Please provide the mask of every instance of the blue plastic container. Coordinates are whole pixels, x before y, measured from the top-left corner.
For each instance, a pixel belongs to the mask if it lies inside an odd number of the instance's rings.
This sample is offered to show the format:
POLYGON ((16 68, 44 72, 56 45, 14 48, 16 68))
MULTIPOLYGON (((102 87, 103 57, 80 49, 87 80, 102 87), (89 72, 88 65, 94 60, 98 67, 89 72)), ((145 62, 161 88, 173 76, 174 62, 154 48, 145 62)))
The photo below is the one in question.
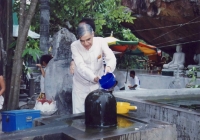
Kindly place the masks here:
POLYGON ((40 110, 24 109, 22 110, 16 110, 8 111, 4 111, 0 114, 2 114, 2 131, 5 132, 10 132, 18 130, 22 130, 27 128, 31 128, 33 125, 33 121, 35 118, 39 118, 41 116, 40 114, 40 110))
POLYGON ((111 73, 107 73, 106 75, 102 76, 100 80, 99 81, 100 84, 103 89, 109 89, 113 87, 115 85, 116 81, 116 80, 113 74, 111 73))

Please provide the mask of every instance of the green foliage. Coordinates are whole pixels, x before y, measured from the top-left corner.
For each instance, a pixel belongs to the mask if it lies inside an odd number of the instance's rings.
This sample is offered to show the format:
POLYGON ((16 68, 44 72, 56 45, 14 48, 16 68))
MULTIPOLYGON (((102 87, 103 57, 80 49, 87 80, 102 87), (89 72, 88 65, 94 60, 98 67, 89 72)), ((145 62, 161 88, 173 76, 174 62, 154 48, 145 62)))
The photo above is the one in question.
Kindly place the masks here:
POLYGON ((22 57, 26 59, 26 60, 30 58, 34 58, 32 59, 36 62, 38 58, 42 55, 42 52, 39 47, 39 40, 31 39, 33 38, 28 37, 28 40, 26 44, 25 50, 23 52, 22 57))
MULTIPOLYGON (((76 28, 80 20, 84 17, 88 17, 94 19, 96 28, 95 35, 105 37, 110 36, 110 34, 113 30, 113 36, 121 40, 125 40, 130 41, 138 40, 144 42, 143 40, 139 40, 131 31, 131 30, 126 28, 122 26, 122 23, 133 23, 136 18, 132 16, 130 10, 126 7, 121 5, 121 0, 97 0, 99 1, 91 0, 50 0, 50 34, 53 35, 62 27, 67 28, 76 35, 76 28)), ((130 68, 143 68, 143 64, 138 62, 137 60, 141 56, 128 56, 126 55, 119 59, 121 59, 124 61, 118 65, 122 68, 127 68, 127 66, 130 68)), ((27 45, 23 53, 23 57, 27 58, 28 56, 33 57, 34 61, 41 53, 38 47, 40 45, 34 45, 36 42, 29 40, 30 41, 27 45)), ((32 19, 31 29, 34 31, 39 32, 39 18, 40 14, 39 5, 38 6, 33 21, 32 19)), ((17 4, 15 4, 15 11, 19 10, 17 4)))
POLYGON ((189 82, 188 83, 187 85, 186 83, 186 88, 200 88, 200 85, 196 85, 197 74, 197 70, 194 66, 191 70, 190 68, 189 71, 187 75, 190 79, 191 78, 189 82))
POLYGON ((94 19, 95 20, 96 30, 96 35, 101 36, 108 36, 112 30, 115 33, 121 32, 123 27, 119 24, 123 22, 133 23, 133 22, 135 18, 131 16, 131 12, 127 10, 127 8, 121 5, 121 0, 100 0, 96 1, 92 0, 84 0, 86 1, 78 0, 52 0, 50 1, 51 13, 51 27, 58 30, 59 27, 65 27, 69 28, 66 23, 68 21, 71 25, 72 26, 70 29, 73 33, 77 33, 75 32, 79 21, 84 17, 89 17, 94 19))
MULTIPOLYGON (((94 19, 96 28, 95 35, 100 36, 106 37, 110 35, 111 31, 113 31, 115 37, 120 39, 121 40, 130 40, 135 39, 131 34, 131 33, 130 29, 126 34, 126 31, 123 33, 124 30, 128 30, 122 26, 121 23, 133 23, 136 18, 131 16, 131 14, 130 9, 129 11, 127 7, 121 5, 121 0, 97 0, 99 1, 91 0, 84 0, 86 1, 80 0, 50 0, 50 26, 49 30, 51 36, 52 36, 61 28, 67 28, 76 35, 76 28, 80 20, 84 17, 89 17, 93 19, 94 19)), ((39 4, 37 8, 34 18, 32 21, 31 26, 31 30, 36 31, 34 32, 39 32, 39 28, 40 14, 39 4)), ((15 3, 14 6, 14 10, 12 11, 19 13, 19 3, 15 3)))
POLYGON ((149 59, 145 56, 131 55, 121 55, 123 56, 119 55, 116 55, 117 61, 117 68, 120 69, 145 69, 146 62, 145 64, 145 62, 141 62, 137 60, 145 60, 149 59))
POLYGON ((133 34, 132 33, 130 29, 123 29, 122 32, 123 35, 126 40, 131 41, 139 41, 139 39, 133 34))
MULTIPOLYGON (((37 61, 37 60, 42 54, 42 52, 39 47, 39 41, 38 39, 34 39, 30 37, 28 37, 27 40, 26 46, 24 50, 23 51, 22 56, 25 61, 29 60, 27 59, 33 59, 36 63, 37 61)), ((9 48, 11 49, 15 49, 17 41, 14 41, 10 44, 9 48)))

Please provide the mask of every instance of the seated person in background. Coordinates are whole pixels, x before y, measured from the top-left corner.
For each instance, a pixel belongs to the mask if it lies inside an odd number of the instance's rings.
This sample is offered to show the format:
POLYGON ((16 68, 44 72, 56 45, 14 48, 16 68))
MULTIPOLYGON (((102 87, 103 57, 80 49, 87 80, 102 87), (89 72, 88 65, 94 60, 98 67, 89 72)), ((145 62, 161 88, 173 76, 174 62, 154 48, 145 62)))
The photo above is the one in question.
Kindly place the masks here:
POLYGON ((130 83, 131 81, 131 85, 128 86, 130 90, 131 88, 131 90, 134 89, 140 88, 140 83, 139 78, 135 75, 135 71, 130 71, 130 77, 132 77, 130 83))
POLYGON ((53 58, 51 55, 47 54, 46 55, 42 55, 40 59, 40 64, 37 64, 35 65, 39 67, 42 74, 41 73, 41 78, 40 83, 41 93, 45 93, 44 87, 44 83, 45 71, 46 67, 51 59, 53 58))
POLYGON ((177 45, 176 48, 176 50, 177 52, 173 54, 173 58, 172 61, 167 64, 165 64, 163 65, 163 69, 169 69, 174 70, 178 68, 179 66, 179 69, 183 69, 184 68, 185 58, 185 53, 182 52, 182 46, 181 45, 177 45))
POLYGON ((188 65, 189 70, 190 69, 194 67, 196 68, 200 68, 200 54, 195 54, 193 58, 194 60, 197 64, 198 65, 188 65))
POLYGON ((125 84, 124 86, 125 80, 125 75, 124 77, 123 72, 119 71, 116 69, 115 70, 113 73, 115 76, 115 78, 118 82, 116 86, 120 89, 118 90, 125 90, 125 84))

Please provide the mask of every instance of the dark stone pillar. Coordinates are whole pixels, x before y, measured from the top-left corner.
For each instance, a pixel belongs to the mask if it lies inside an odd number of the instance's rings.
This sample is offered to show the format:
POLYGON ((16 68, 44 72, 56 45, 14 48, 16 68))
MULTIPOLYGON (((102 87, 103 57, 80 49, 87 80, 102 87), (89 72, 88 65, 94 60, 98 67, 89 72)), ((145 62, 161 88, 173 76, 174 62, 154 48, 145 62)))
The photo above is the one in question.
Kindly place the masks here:
MULTIPOLYGON (((5 53, 6 52, 1 52, 2 54, 2 61, 4 64, 3 66, 4 76, 6 83, 6 87, 7 87, 5 92, 3 95, 5 98, 4 107, 6 110, 7 100, 8 102, 9 91, 11 76, 11 64, 12 56, 9 45, 11 43, 12 39, 13 22, 12 21, 12 0, 0 0, 0 38, 2 38, 2 41, 1 39, 0 43, 2 43, 0 51, 3 49, 7 52, 5 53), (7 53, 7 57, 6 58, 6 53, 7 53)), ((2 68, 2 65, 1 66, 2 68)))
POLYGON ((49 0, 40 0, 40 46, 41 52, 42 50, 44 54, 48 54, 49 42, 49 22, 50 18, 49 5, 49 0))

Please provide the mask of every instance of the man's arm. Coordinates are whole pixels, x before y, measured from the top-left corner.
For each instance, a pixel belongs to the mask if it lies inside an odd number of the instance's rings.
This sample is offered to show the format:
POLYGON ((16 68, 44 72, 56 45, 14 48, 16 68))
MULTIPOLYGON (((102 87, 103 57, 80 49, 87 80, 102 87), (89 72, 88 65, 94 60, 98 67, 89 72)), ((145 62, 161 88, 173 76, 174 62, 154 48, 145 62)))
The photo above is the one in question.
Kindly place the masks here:
POLYGON ((76 70, 80 73, 83 78, 87 80, 92 82, 96 82, 97 80, 97 76, 95 75, 94 74, 91 70, 87 68, 85 62, 84 62, 82 57, 77 48, 77 47, 72 44, 71 47, 72 55, 72 59, 73 57, 76 66, 76 70))
POLYGON ((41 65, 42 64, 36 64, 36 67, 37 65, 40 69, 43 77, 45 77, 45 72, 41 65))
POLYGON ((6 86, 5 88, 5 83, 4 79, 2 75, 0 75, 0 89, 1 87, 0 91, 0 95, 1 95, 5 92, 6 86))
POLYGON ((105 56, 105 60, 106 64, 105 73, 109 72, 113 72, 115 70, 116 66, 116 58, 113 52, 109 47, 106 41, 102 38, 102 42, 101 40, 102 44, 102 49, 105 56))
POLYGON ((70 64, 70 73, 73 74, 74 74, 75 64, 74 60, 72 60, 70 64))
POLYGON ((136 84, 132 86, 127 86, 131 89, 133 89, 137 87, 137 84, 136 84))

